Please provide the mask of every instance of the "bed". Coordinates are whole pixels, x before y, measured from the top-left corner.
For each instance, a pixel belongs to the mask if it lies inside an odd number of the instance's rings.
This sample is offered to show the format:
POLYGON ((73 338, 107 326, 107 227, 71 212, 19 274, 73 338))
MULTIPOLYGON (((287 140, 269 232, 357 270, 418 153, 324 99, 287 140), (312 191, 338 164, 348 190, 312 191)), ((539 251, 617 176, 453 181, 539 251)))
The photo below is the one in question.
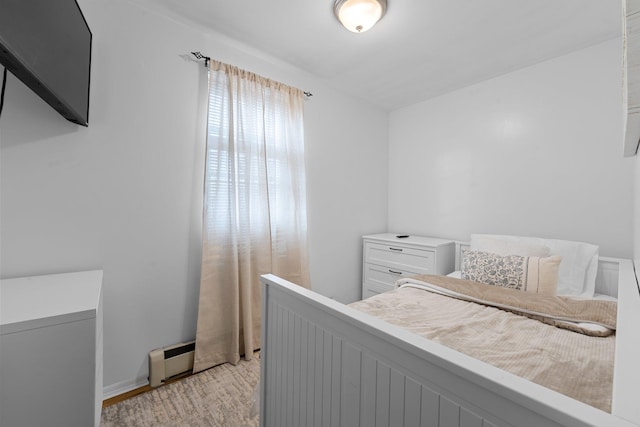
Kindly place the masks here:
MULTIPOLYGON (((633 264, 630 260, 599 257, 595 270, 595 292, 618 298, 615 355, 610 406, 603 410, 494 366, 364 312, 329 299, 272 275, 263 275, 263 322, 261 358, 261 426, 600 426, 625 426, 640 425, 638 398, 640 351, 635 327, 640 324, 640 295, 633 264)), ((467 244, 458 244, 460 254, 467 244)))

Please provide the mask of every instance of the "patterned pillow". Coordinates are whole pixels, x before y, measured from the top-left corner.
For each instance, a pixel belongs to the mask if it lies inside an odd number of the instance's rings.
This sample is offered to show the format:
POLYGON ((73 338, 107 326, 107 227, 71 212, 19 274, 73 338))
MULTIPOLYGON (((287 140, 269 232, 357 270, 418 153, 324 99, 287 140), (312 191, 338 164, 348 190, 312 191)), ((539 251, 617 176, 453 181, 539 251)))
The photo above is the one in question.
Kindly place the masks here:
POLYGON ((556 295, 558 271, 561 260, 560 256, 541 257, 512 255, 502 256, 487 252, 463 250, 463 261, 461 271, 462 279, 529 292, 551 295, 556 295))

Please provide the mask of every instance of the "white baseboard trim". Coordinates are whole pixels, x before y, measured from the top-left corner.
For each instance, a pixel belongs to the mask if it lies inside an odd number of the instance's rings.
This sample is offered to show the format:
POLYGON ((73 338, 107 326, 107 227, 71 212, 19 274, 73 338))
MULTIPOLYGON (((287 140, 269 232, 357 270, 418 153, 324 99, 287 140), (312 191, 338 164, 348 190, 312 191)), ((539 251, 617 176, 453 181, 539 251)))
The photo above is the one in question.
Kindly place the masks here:
POLYGON ((119 395, 127 392, 150 384, 147 378, 138 378, 134 379, 126 380, 113 384, 103 387, 103 401, 119 395))

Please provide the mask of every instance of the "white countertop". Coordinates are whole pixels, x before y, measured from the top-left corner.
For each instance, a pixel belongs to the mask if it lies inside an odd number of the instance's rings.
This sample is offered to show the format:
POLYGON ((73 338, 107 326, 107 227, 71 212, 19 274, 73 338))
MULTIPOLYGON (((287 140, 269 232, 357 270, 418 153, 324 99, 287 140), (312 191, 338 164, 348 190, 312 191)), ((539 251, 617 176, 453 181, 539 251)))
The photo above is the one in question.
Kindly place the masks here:
POLYGON ((0 280, 0 335, 95 317, 100 298, 103 273, 102 269, 90 271, 27 277, 0 280))

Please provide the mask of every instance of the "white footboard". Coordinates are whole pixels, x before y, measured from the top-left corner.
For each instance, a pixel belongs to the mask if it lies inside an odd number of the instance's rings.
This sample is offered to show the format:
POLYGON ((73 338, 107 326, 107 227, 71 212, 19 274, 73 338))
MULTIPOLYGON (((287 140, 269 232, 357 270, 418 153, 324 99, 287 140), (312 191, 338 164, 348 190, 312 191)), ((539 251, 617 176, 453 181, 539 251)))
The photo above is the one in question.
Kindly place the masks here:
POLYGON ((633 424, 445 347, 271 275, 264 275, 263 280, 263 321, 261 360, 261 427, 303 426, 481 426, 629 426, 633 424))
POLYGON ((640 425, 640 399, 638 391, 640 387, 640 289, 638 285, 638 269, 640 265, 636 265, 636 270, 631 261, 623 260, 620 263, 620 287, 618 295, 618 329, 616 335, 616 351, 612 410, 614 414, 640 425))

